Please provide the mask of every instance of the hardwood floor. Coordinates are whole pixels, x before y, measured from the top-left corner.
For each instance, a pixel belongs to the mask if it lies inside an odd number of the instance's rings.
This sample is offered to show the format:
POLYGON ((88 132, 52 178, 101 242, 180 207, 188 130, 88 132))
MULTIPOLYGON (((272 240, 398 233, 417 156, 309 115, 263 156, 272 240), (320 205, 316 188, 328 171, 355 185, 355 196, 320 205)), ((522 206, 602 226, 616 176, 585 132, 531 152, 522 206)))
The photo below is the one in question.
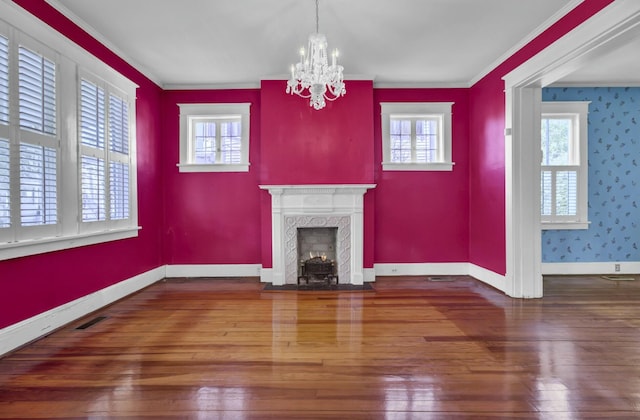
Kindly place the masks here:
POLYGON ((640 281, 612 282, 597 277, 587 278, 558 277, 545 279, 545 299, 514 300, 466 276, 447 282, 433 282, 420 278, 379 278, 372 291, 324 292, 266 291, 255 279, 221 280, 167 279, 0 359, 0 418, 229 418, 385 419, 494 418, 568 419, 597 418, 640 418, 640 281), (84 330, 77 327, 99 316, 107 317, 84 330))

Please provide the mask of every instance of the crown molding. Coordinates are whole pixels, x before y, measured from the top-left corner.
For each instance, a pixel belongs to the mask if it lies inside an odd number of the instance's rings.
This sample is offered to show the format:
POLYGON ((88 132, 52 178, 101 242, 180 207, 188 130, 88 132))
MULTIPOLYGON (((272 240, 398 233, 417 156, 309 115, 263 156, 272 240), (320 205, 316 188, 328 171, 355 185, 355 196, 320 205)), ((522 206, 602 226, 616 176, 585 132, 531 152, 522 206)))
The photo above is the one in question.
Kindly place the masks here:
POLYGON ((44 0, 54 8, 91 36, 142 74, 157 85, 161 87, 163 86, 161 79, 155 74, 130 56, 126 54, 94 28, 67 8, 57 0, 44 0))
POLYGON ((517 43, 510 49, 498 58, 472 79, 468 82, 470 87, 474 85, 503 63, 517 52, 523 48, 568 13, 584 1, 585 0, 573 0, 545 21, 517 43))

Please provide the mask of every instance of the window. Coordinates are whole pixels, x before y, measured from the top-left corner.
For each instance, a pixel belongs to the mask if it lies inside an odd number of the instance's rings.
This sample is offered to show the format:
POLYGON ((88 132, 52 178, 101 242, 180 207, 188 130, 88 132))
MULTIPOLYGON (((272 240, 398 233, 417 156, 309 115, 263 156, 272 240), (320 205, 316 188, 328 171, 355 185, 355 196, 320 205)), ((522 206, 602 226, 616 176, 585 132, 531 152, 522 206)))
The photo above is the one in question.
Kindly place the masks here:
POLYGON ((452 107, 453 103, 381 103, 383 154, 383 160, 382 164, 384 170, 400 170, 404 171, 419 170, 426 171, 433 170, 448 171, 452 170, 453 164, 451 157, 451 130, 452 107))
POLYGON ((0 20, 0 260, 137 236, 137 219, 135 143, 131 141, 135 134, 135 85, 27 13, 0 3, 0 12, 4 17, 20 22, 20 30, 0 20), (25 30, 39 34, 46 44, 30 37, 25 30))
POLYGON ((80 164, 81 178, 81 220, 85 223, 124 220, 129 219, 129 146, 128 125, 129 115, 127 102, 115 93, 113 88, 82 78, 80 82, 80 140, 81 160, 80 164))
POLYGON ((180 104, 180 161, 178 165, 180 172, 247 172, 249 167, 249 127, 250 103, 240 103, 238 104, 180 104))
POLYGON ((587 158, 587 119, 589 102, 543 102, 542 107, 541 130, 541 148, 542 152, 541 173, 541 220, 544 229, 584 229, 588 227, 587 216, 587 175, 588 171, 587 158))

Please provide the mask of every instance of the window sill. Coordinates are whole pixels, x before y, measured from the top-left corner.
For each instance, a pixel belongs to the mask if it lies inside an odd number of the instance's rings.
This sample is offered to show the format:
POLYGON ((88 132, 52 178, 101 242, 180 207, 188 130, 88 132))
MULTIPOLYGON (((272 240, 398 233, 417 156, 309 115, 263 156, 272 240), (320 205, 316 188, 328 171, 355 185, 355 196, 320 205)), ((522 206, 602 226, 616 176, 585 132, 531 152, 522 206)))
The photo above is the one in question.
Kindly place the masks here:
POLYGON ((100 232, 82 234, 21 241, 17 242, 5 243, 0 244, 0 261, 15 258, 85 246, 123 239, 137 237, 141 227, 116 229, 100 232))
POLYGON ((591 222, 541 222, 541 230, 583 230, 588 229, 591 222))
POLYGON ((383 170, 388 171, 452 171, 455 163, 451 162, 425 163, 400 163, 382 162, 383 170))
POLYGON ((207 164, 177 164, 180 172, 243 172, 249 172, 249 164, 247 163, 245 164, 217 164, 213 165, 207 164))

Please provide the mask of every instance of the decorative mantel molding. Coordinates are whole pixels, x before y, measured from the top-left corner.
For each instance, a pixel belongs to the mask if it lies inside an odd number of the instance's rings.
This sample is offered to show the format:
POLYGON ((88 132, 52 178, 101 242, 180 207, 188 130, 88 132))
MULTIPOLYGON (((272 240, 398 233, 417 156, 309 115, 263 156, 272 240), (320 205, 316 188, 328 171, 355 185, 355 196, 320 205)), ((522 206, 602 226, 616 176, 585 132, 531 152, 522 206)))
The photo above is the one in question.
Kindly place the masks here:
POLYGON ((364 280, 363 267, 363 197, 367 190, 375 188, 376 184, 338 184, 334 185, 259 185, 261 189, 268 190, 272 197, 272 272, 269 280, 275 285, 281 285, 297 282, 297 265, 290 260, 296 255, 296 242, 292 236, 298 227, 318 226, 335 227, 339 228, 338 251, 344 254, 338 260, 341 283, 362 284, 364 280))

